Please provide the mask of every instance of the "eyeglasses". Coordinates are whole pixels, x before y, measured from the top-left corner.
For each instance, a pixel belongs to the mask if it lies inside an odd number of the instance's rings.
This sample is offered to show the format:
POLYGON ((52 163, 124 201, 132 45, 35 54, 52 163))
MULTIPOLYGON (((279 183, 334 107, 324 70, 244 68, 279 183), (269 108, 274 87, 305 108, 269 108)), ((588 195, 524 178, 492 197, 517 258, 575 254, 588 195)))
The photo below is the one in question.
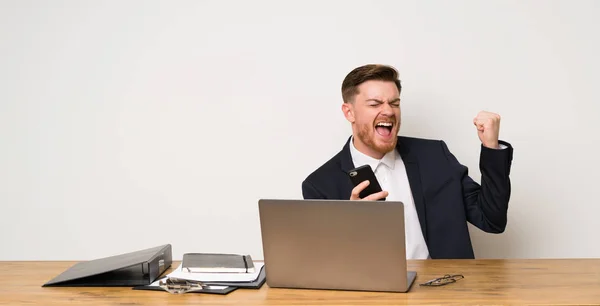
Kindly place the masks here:
POLYGON ((159 287, 170 293, 179 294, 196 291, 200 291, 204 290, 206 286, 203 283, 174 278, 167 277, 159 281, 159 287))
POLYGON ((457 274, 453 275, 448 274, 441 277, 437 278, 426 282, 419 285, 424 286, 441 286, 456 282, 457 280, 462 279, 465 277, 461 274, 457 274))

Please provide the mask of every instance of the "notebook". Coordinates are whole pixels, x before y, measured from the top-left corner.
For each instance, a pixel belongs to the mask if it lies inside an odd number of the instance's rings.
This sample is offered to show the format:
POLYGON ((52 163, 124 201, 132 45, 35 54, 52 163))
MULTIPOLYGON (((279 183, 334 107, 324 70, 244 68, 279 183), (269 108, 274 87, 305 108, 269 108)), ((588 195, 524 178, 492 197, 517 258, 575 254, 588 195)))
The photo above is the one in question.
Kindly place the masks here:
POLYGON ((230 254, 202 253, 187 253, 183 255, 182 266, 182 270, 193 273, 254 273, 255 269, 253 261, 250 255, 230 254))

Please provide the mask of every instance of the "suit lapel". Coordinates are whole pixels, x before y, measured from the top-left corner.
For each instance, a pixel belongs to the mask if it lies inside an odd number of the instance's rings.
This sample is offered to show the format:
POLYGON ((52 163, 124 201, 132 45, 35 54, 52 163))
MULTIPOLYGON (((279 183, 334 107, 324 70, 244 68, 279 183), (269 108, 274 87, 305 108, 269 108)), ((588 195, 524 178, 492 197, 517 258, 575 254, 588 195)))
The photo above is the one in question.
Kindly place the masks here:
POLYGON ((425 241, 427 241, 426 210, 419 166, 417 157, 415 153, 411 151, 409 146, 398 136, 398 142, 396 147, 405 165, 408 178, 419 220, 425 241))
POLYGON ((351 138, 350 136, 340 153, 340 163, 341 169, 344 173, 343 175, 347 178, 341 189, 343 196, 349 198, 351 194, 352 190, 354 186, 352 185, 351 180, 347 177, 347 173, 352 169, 355 168, 354 164, 352 160, 350 149, 351 142, 351 138))
POLYGON ((346 173, 350 171, 351 169, 355 168, 352 158, 350 150, 350 146, 351 136, 347 141, 342 150, 340 154, 340 160, 342 171, 346 172, 346 173))

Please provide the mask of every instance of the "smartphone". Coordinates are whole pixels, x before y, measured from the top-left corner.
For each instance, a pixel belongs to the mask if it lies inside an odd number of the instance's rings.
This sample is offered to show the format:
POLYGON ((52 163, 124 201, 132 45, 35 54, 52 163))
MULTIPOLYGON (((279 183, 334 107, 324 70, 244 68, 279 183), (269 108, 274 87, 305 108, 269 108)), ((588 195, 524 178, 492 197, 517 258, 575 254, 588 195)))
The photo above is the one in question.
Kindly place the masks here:
MULTIPOLYGON (((360 192, 359 197, 362 199, 369 195, 382 191, 382 189, 371 167, 367 164, 356 168, 349 171, 348 174, 354 186, 355 187, 364 181, 369 179, 370 184, 364 189, 360 192)), ((385 198, 382 198, 381 201, 385 201, 385 198)))

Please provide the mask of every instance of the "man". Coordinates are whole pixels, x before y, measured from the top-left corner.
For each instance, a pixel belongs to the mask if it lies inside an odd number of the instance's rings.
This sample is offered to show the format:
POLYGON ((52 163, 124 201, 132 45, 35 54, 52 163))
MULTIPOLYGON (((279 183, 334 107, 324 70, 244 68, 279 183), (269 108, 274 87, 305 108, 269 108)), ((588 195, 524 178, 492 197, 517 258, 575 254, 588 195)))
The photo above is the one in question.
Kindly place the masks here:
POLYGON ((348 74, 342 83, 343 113, 352 126, 352 135, 340 152, 308 176, 301 185, 304 199, 330 199, 375 200, 385 198, 389 201, 402 201, 405 206, 405 216, 407 259, 474 258, 467 222, 488 233, 503 233, 507 223, 507 212, 511 189, 509 176, 513 152, 511 144, 498 140, 500 115, 481 111, 473 120, 481 143, 480 154, 481 186, 468 176, 468 169, 459 163, 443 141, 397 136, 401 123, 400 100, 401 87, 397 72, 393 67, 381 65, 366 65, 355 69, 348 74), (358 195, 370 183, 366 181, 354 187, 347 174, 349 170, 369 163, 384 191, 360 199, 358 195))

